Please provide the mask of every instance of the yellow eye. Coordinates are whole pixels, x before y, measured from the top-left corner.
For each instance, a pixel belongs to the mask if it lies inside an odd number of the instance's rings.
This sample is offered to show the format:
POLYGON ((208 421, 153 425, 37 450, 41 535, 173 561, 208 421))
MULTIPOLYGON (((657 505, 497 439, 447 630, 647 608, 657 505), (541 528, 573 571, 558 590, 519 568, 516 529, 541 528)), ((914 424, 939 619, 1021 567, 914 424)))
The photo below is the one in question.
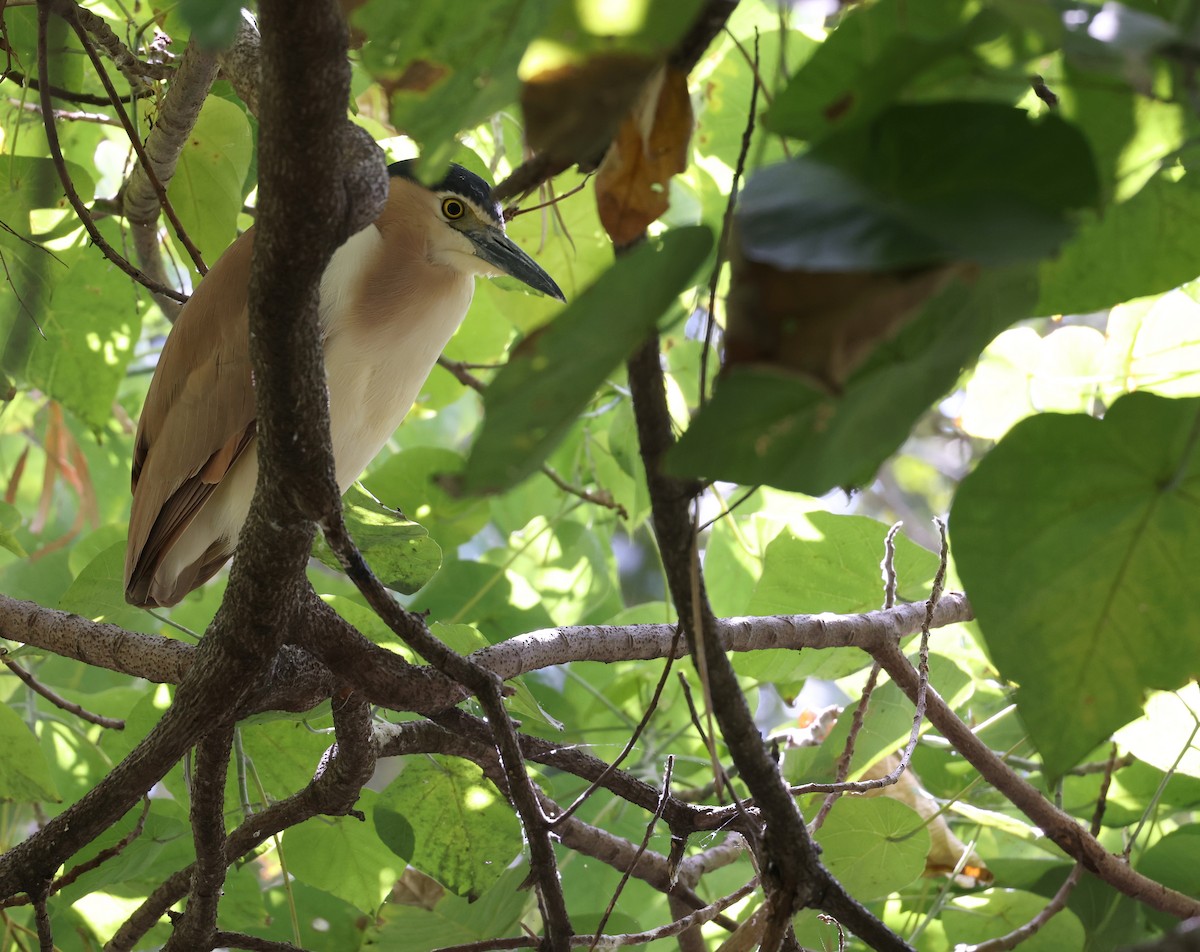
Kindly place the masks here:
POLYGON ((457 199, 453 198, 445 198, 442 202, 442 214, 449 220, 457 220, 462 218, 466 214, 466 209, 463 203, 457 199))

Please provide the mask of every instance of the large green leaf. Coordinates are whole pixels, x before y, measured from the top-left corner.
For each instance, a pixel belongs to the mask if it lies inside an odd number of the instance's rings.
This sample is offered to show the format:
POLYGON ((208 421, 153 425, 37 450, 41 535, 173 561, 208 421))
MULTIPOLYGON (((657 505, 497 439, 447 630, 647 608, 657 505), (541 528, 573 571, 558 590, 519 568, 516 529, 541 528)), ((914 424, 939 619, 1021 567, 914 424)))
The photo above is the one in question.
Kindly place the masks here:
POLYGON ((511 487, 534 471, 564 435, 601 383, 644 341, 678 295, 686 289, 713 245, 709 229, 698 226, 672 230, 660 239, 652 239, 620 259, 552 323, 523 342, 488 387, 485 396, 486 417, 468 460, 467 486, 478 491, 493 491, 511 487))
POLYGON ((370 469, 362 481, 365 488, 387 506, 394 507, 410 518, 419 521, 444 550, 451 553, 481 530, 487 522, 487 501, 461 494, 455 489, 461 482, 465 461, 463 456, 451 449, 437 446, 418 446, 398 452, 370 469))
MULTIPOLYGON (((1045 897, 1018 890, 995 888, 977 894, 954 897, 942 915, 946 936, 952 946, 972 946, 1005 935, 1026 924, 1044 911, 1047 901, 1045 897)), ((1030 952, 1061 952, 1068 949, 1082 949, 1088 946, 1082 925, 1074 913, 1063 909, 1043 923, 1043 927, 1031 937, 1021 941, 1021 948, 1030 952)))
MULTIPOLYGON (((881 759, 903 747, 910 737, 913 719, 913 703, 891 680, 885 680, 873 693, 855 743, 850 780, 859 779, 866 770, 881 759)), ((833 782, 836 776, 837 763, 845 747, 854 719, 848 714, 839 718, 829 735, 816 747, 805 747, 789 750, 786 756, 785 775, 792 783, 833 782)), ((956 709, 970 698, 975 688, 971 675, 956 663, 932 652, 929 661, 929 684, 949 704, 956 709)), ((799 652, 816 656, 824 652, 799 652)))
POLYGON ((1097 202, 1097 180, 1089 146, 1079 130, 1052 114, 1035 120, 1026 111, 1001 104, 978 102, 943 102, 892 106, 870 123, 832 136, 794 160, 764 169, 750 179, 740 201, 736 220, 745 257, 784 270, 889 270, 966 259, 991 266, 1038 260, 1056 251, 1074 231, 1073 212, 1097 202))
POLYGON ((237 0, 180 0, 180 13, 185 21, 191 28, 191 38, 204 48, 219 49, 228 45, 233 39, 242 18, 242 4, 237 0))
POLYGON ((456 895, 476 899, 496 881, 522 849, 521 825, 504 798, 477 766, 456 758, 437 756, 406 761, 403 772, 381 795, 373 811, 376 830, 388 847, 419 869, 438 880, 456 895))
POLYGON ((58 608, 97 621, 101 621, 140 631, 156 631, 158 625, 152 616, 128 604, 124 598, 124 563, 126 543, 122 540, 110 544, 89 561, 76 577, 59 602, 58 608))
MULTIPOLYGON (((374 572, 386 586, 404 594, 412 594, 425 585, 440 568, 442 557, 441 549, 424 527, 407 519, 401 512, 388 508, 356 482, 343 497, 343 515, 356 545, 374 572)), ((329 567, 340 570, 342 565, 321 536, 314 542, 313 555, 329 567)))
POLYGON ((459 130, 479 124, 515 101, 518 89, 517 67, 530 40, 538 33, 557 0, 502 0, 486 4, 429 3, 418 0, 371 0, 354 11, 353 22, 369 39, 362 51, 363 64, 390 94, 392 123, 423 145, 423 160, 433 173, 447 161, 455 147, 454 136, 459 130))
MULTIPOLYGON (((283 848, 290 873, 300 880, 344 900, 364 912, 376 911, 404 869, 404 863, 380 841, 372 828, 352 815, 333 818, 318 817, 288 829, 283 837, 283 848)), ((373 791, 363 789, 357 807, 367 813, 372 810, 379 796, 373 791)))
POLYGON ((449 944, 466 944, 489 941, 519 933, 519 920, 530 896, 520 886, 529 873, 526 864, 516 864, 504 872, 500 879, 475 901, 433 888, 421 873, 410 870, 406 875, 408 901, 390 902, 382 909, 368 938, 366 947, 374 949, 402 949, 406 952, 432 952, 449 944))
POLYGON ((0 758, 0 800, 24 802, 57 801, 59 797, 48 766, 37 741, 27 725, 7 703, 0 703, 0 746, 4 751, 4 756, 0 758))
MULTIPOLYGON (((63 256, 71 267, 56 280, 51 297, 38 312, 38 320, 46 337, 32 336, 25 371, 26 379, 73 411, 94 430, 101 431, 111 418, 113 403, 140 334, 143 300, 132 284, 127 283, 120 271, 96 249, 82 245, 63 256)), ((101 230, 112 245, 120 246, 120 230, 111 222, 101 222, 101 230)))
POLYGON ((778 95, 765 116, 770 130, 801 139, 817 139, 833 130, 866 121, 932 75, 949 73, 965 78, 982 66, 973 53, 973 47, 998 36, 1006 22, 993 10, 978 11, 978 4, 960 0, 927 0, 914 6, 901 0, 885 0, 871 5, 850 9, 844 19, 804 66, 795 72, 788 86, 778 95))
POLYGON ((1136 392, 1117 401, 1104 419, 1051 414, 1030 418, 1017 425, 960 485, 951 518, 956 560, 992 657, 1002 674, 1020 685, 1017 706, 1052 775, 1062 774, 1116 729, 1139 715, 1146 689, 1179 687, 1200 668, 1200 608, 1188 570, 1200 540, 1200 457, 1200 399, 1171 400, 1136 392))
MULTIPOLYGON (((879 609, 884 599, 880 567, 886 527, 871 518, 815 512, 810 515, 811 533, 803 538, 786 528, 769 543, 764 556, 762 573, 746 613, 759 616, 828 612, 847 614, 879 609)), ((760 651, 737 656, 734 664, 741 675, 783 684, 813 675, 834 680, 871 663, 869 657, 857 649, 846 648, 823 651, 760 651)), ((896 569, 902 599, 924 598, 938 563, 935 556, 902 536, 897 538, 896 569)))
POLYGON ((542 604, 534 597, 530 599, 531 590, 524 581, 500 567, 472 561, 456 560, 449 562, 412 602, 411 611, 429 611, 433 618, 446 623, 466 623, 474 625, 493 644, 518 634, 552 626, 555 622, 542 604), (513 589, 520 585, 519 593, 513 589))
POLYGON ((840 397, 819 391, 801 379, 782 373, 736 368, 721 379, 713 398, 701 412, 666 459, 670 471, 749 484, 765 484, 818 496, 836 486, 856 486, 870 480, 880 464, 902 444, 915 420, 954 384, 962 370, 1002 328, 1027 314, 1037 292, 1030 268, 984 272, 974 283, 956 283, 926 305, 925 311, 894 340, 882 346, 850 379, 840 397))
POLYGON ((911 883, 922 874, 931 839, 922 819, 914 810, 894 799, 880 796, 871 798, 844 798, 836 805, 815 837, 822 850, 823 863, 850 894, 863 901, 881 898, 911 883))
POLYGON ((1191 823, 1170 832, 1143 853, 1137 864, 1137 871, 1169 887, 1193 896, 1200 893, 1200 865, 1194 861, 1200 849, 1200 824, 1191 823))
POLYGON ((1101 310, 1137 297, 1169 290, 1197 277, 1200 265, 1192 249, 1200 244, 1200 171, 1186 171, 1174 166, 1153 176, 1132 198, 1109 205, 1102 214, 1087 221, 1057 259, 1041 265, 1041 294, 1033 314, 1073 314, 1101 310))
POLYGON ((184 228, 200 250, 210 268, 237 236, 237 220, 243 206, 243 188, 252 158, 253 141, 249 122, 244 111, 232 102, 213 96, 206 99, 197 122, 180 156, 175 174, 168 187, 168 195, 184 228))
POLYGON ((26 558, 26 553, 16 536, 16 531, 21 525, 21 516, 16 507, 6 502, 0 502, 0 546, 22 558, 26 558))

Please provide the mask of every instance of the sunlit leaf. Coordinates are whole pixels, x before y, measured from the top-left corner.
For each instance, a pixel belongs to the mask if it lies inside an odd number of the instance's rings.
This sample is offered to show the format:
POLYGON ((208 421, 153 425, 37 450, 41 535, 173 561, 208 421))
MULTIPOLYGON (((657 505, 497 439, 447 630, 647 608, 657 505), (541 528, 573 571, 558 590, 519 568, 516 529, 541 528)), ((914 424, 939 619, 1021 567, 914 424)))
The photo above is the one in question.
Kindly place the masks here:
POLYGON ((1169 400, 1148 394, 1133 394, 1116 401, 1102 422, 1086 416, 1043 415, 1020 422, 963 482, 956 497, 951 518, 956 559, 992 657, 1002 674, 1020 685, 1017 706, 1052 775, 1062 773, 1117 728, 1138 716, 1147 689, 1179 687, 1200 665, 1200 609, 1187 576, 1190 554, 1200 542, 1200 512, 1195 491, 1200 482, 1200 399, 1169 400))
POLYGON ((895 800, 884 798, 860 799, 842 797, 814 838, 823 850, 823 863, 850 893, 863 900, 880 898, 907 885, 922 875, 931 838, 921 818, 910 808, 895 800))
POLYGON ((7 703, 0 703, 0 742, 6 754, 0 758, 0 800, 23 802, 56 801, 60 799, 45 759, 34 736, 29 727, 7 703))
MULTIPOLYGON (((403 871, 404 863, 382 844, 371 826, 352 816, 314 818, 288 829, 282 841, 290 873, 304 882, 340 898, 366 913, 377 909, 403 871)), ((377 801, 378 794, 363 789, 356 808, 369 813, 377 801)))
MULTIPOLYGON (((1040 895, 1009 889, 994 888, 978 894, 954 897, 942 917, 947 937, 954 944, 972 945, 1005 935, 1026 924, 1044 909, 1048 900, 1040 895)), ((1022 942, 1022 946, 1034 952, 1052 952, 1085 946, 1083 927, 1074 913, 1066 908, 1045 921, 1042 928, 1031 937, 1022 942)))
POLYGON ((243 189, 251 161, 253 144, 250 125, 245 113, 238 105, 217 97, 209 97, 181 155, 174 175, 168 187, 168 195, 187 233, 199 248, 210 268, 237 236, 237 220, 243 204, 243 189))
MULTIPOLYGON (((424 527, 405 518, 403 514, 384 505, 360 485, 355 483, 343 497, 343 512, 347 527, 358 548, 374 572, 389 588, 407 594, 415 593, 434 576, 441 565, 442 555, 440 548, 424 527)), ((313 555, 329 567, 340 570, 342 566, 322 536, 314 542, 313 555)))
POLYGON ((374 809, 376 827, 383 821, 388 829, 397 829, 396 815, 403 818, 413 830, 412 846, 406 859, 458 895, 475 899, 497 881, 522 848, 520 823, 504 799, 479 768, 460 759, 440 756, 408 760, 401 775, 382 793, 374 809))

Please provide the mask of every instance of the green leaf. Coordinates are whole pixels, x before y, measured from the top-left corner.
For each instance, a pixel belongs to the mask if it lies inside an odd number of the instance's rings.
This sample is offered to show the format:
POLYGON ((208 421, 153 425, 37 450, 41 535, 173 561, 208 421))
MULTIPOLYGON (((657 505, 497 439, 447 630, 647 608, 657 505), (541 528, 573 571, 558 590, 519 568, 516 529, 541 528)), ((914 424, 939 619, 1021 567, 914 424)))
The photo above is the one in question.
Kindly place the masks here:
POLYGON ((407 761, 401 774, 381 795, 375 810, 377 830, 382 821, 381 835, 407 851, 408 839, 398 818, 403 818, 413 830, 413 841, 408 862, 439 881, 457 895, 475 899, 497 881, 522 848, 521 825, 501 795, 477 766, 456 758, 435 756, 407 761))
POLYGON ((243 206, 243 189, 252 158, 253 141, 249 122, 244 111, 232 102, 211 95, 206 99, 196 124, 180 156, 175 174, 168 186, 168 195, 186 232, 200 250, 210 268, 237 236, 237 220, 243 206))
POLYGON ((1200 687, 1192 682, 1179 690, 1152 694, 1146 703, 1143 715, 1125 726, 1115 736, 1122 749, 1165 772, 1200 778, 1200 749, 1194 744, 1197 719, 1200 715, 1200 687))
POLYGON ((180 0, 180 14, 191 29, 190 38, 205 49, 223 49, 231 43, 241 22, 241 0, 180 0))
MULTIPOLYGON (((35 335, 31 340, 25 373, 29 382, 50 394, 82 419, 91 429, 101 431, 112 418, 112 406, 141 332, 140 317, 144 304, 136 292, 114 293, 112 284, 121 272, 92 247, 80 246, 74 254, 66 256, 71 268, 57 281, 50 301, 39 311, 38 319, 46 338, 35 335)), ((112 244, 120 246, 119 230, 112 221, 101 223, 101 231, 112 244)))
POLYGON ((389 457, 380 465, 372 467, 362 480, 363 487, 386 505, 395 507, 427 528, 430 534, 446 552, 452 553, 482 529, 487 521, 487 504, 485 500, 463 495, 459 490, 465 463, 462 455, 449 448, 433 446, 421 446, 408 449, 389 457))
POLYGON ((762 170, 750 178, 740 199, 736 220, 745 257, 784 270, 840 271, 906 268, 953 260, 969 260, 992 266, 1039 260, 1055 252, 1074 233, 1073 211, 1096 203, 1098 186, 1090 148, 1080 131, 1053 114, 1033 119, 1026 111, 997 103, 941 102, 892 106, 870 123, 826 139, 798 158, 762 170), (936 157, 937 175, 930 175, 931 158, 936 157))
MULTIPOLYGON (((748 607, 748 614, 761 616, 829 612, 848 614, 876 610, 883 604, 883 584, 880 567, 887 527, 867 517, 815 512, 810 515, 811 535, 801 539, 790 529, 784 529, 768 544, 763 561, 763 570, 748 607)), ((734 664, 741 675, 776 683, 786 683, 811 675, 834 680, 870 664, 870 658, 857 649, 846 648, 823 651, 764 650, 737 656, 734 664)), ((912 600, 925 598, 938 562, 934 555, 900 535, 897 539, 896 568, 900 597, 912 600)))
POLYGON ((955 557, 993 660, 1002 674, 1020 685, 1017 707, 1052 776, 1061 774, 1122 725, 1139 715, 1146 689, 1180 687, 1200 665, 1200 605, 1194 597, 1187 569, 1200 541, 1200 461, 1196 453, 1200 427, 1200 399, 1172 400, 1138 392, 1116 401, 1104 420, 1051 414, 1030 418, 1017 425, 960 485, 952 512, 955 557))
POLYGON ((21 516, 16 507, 6 502, 0 502, 0 545, 21 558, 26 558, 27 554, 16 537, 15 532, 21 525, 21 516))
POLYGON ((1169 832, 1145 851, 1136 864, 1137 871, 1168 887, 1192 896, 1200 894, 1200 866, 1194 861, 1200 849, 1200 824, 1191 823, 1169 832))
MULTIPOLYGON (((755 48, 755 34, 738 34, 742 49, 729 42, 723 58, 704 79, 697 92, 699 103, 697 128, 692 141, 699 153, 719 158, 731 168, 735 166, 745 132, 752 87, 758 81, 770 82, 786 72, 780 58, 786 58, 787 65, 794 69, 805 59, 824 46, 798 30, 761 32, 758 38, 758 67, 754 68, 742 51, 755 48)), ((764 155, 755 159, 755 165, 778 161, 785 157, 781 143, 773 139, 764 145, 764 155)), ((759 94, 760 109, 764 98, 761 88, 759 94)))
POLYGON ((923 873, 930 842, 930 836, 920 816, 912 809, 893 799, 878 796, 870 798, 844 798, 838 802, 815 837, 822 850, 822 859, 826 867, 857 900, 866 901, 881 898, 911 883, 923 873))
POLYGON ((486 416, 467 465, 467 486, 476 491, 497 491, 514 486, 537 468, 572 425, 598 387, 643 342, 678 295, 686 289, 713 245, 709 229, 698 226, 672 230, 660 239, 651 239, 620 259, 547 327, 525 339, 485 392, 486 416))
POLYGON ((414 599, 410 609, 414 611, 428 611, 434 617, 449 623, 465 623, 474 625, 492 644, 525 632, 553 626, 555 621, 535 597, 531 603, 527 595, 532 591, 524 581, 500 567, 472 561, 449 561, 428 586, 414 599))
MULTIPOLYGON (((387 587, 404 594, 412 594, 424 586, 437 572, 441 565, 442 555, 440 547, 432 540, 424 527, 408 520, 398 511, 387 508, 357 482, 343 495, 343 512, 347 526, 358 548, 374 572, 387 587)), ((324 539, 320 537, 314 542, 313 555, 327 566, 340 571, 342 566, 324 539)))
POLYGON ((138 631, 156 630, 157 623, 153 617, 127 603, 124 598, 124 563, 126 543, 123 539, 106 547, 85 566, 59 601, 58 608, 93 620, 107 622, 138 631))
POLYGON ((927 0, 914 7, 900 0, 883 0, 868 6, 849 10, 843 20, 805 65, 794 72, 787 87, 776 97, 765 117, 766 126, 777 133, 803 139, 816 139, 832 130, 867 121, 927 75, 956 58, 945 70, 963 76, 983 65, 974 61, 972 46, 997 35, 1003 23, 993 10, 977 14, 977 5, 961 0, 927 0))
MULTIPOLYGON (((872 695, 862 727, 856 739, 850 780, 857 779, 878 760, 904 746, 910 737, 913 718, 913 704, 895 684, 889 680, 883 682, 872 695)), ((849 713, 839 719, 833 729, 819 746, 789 750, 786 756, 786 776, 794 783, 834 781, 838 762, 845 745, 854 719, 849 713)), ((929 661, 929 683, 948 704, 956 709, 972 696, 975 686, 971 674, 946 657, 931 654, 929 661)), ((825 652, 806 652, 811 655, 821 655, 825 652)), ((818 669, 820 677, 830 677, 818 669)))
POLYGON ((1029 268, 985 272, 971 284, 956 282, 927 304, 922 314, 890 342, 880 346, 864 366, 853 374, 840 397, 817 391, 807 382, 788 375, 736 367, 722 378, 711 402, 699 413, 666 459, 667 470, 678 475, 700 476, 751 485, 764 484, 818 496, 837 486, 858 486, 870 480, 881 463, 902 444, 914 422, 957 381, 960 371, 1002 328, 1026 315, 1037 291, 1029 268))
MULTIPOLYGON (((501 878, 477 900, 473 901, 444 892, 431 908, 419 903, 390 902, 381 910, 373 931, 369 933, 366 947, 374 949, 402 949, 406 952, 428 952, 453 944, 469 944, 519 934, 518 922, 529 897, 520 887, 528 872, 526 864, 517 864, 504 872, 501 878)), ((405 877, 424 875, 410 871, 405 877)))
POLYGON ((59 801, 60 797, 51 776, 49 767, 34 736, 19 715, 5 703, 0 703, 0 746, 4 751, 4 756, 0 758, 0 800, 22 802, 59 801))
POLYGON ((322 757, 333 741, 332 736, 313 732, 320 722, 312 724, 313 711, 305 716, 310 719, 308 724, 292 718, 253 723, 243 722, 240 727, 243 751, 253 764, 257 778, 271 801, 282 800, 312 781, 322 757))
MULTIPOLYGON (((959 896, 952 899, 941 916, 946 936, 951 948, 961 945, 969 946, 1002 936, 1024 925, 1044 911, 1047 901, 1046 897, 1016 890, 994 888, 975 894, 959 896)), ((1065 908, 1044 922, 1042 928, 1031 937, 1022 941, 1021 948, 1030 952, 1060 952, 1067 949, 1082 949, 1087 946, 1083 928, 1075 914, 1065 908)))
POLYGON ((1081 226, 1075 239, 1067 244, 1059 257, 1041 266, 1041 294, 1033 314, 1075 314, 1105 309, 1133 298, 1169 290, 1195 278, 1199 266, 1189 250, 1200 242, 1200 217, 1195 211, 1200 193, 1200 171, 1185 173, 1174 167, 1156 175, 1130 199, 1108 206, 1100 216, 1093 216, 1081 226))
POLYGON ((479 124, 513 103, 520 88, 516 70, 530 40, 536 35, 555 4, 554 0, 501 0, 481 6, 466 4, 431 4, 417 0, 371 0, 354 11, 353 23, 369 37, 362 51, 362 63, 390 94, 392 123, 421 143, 423 164, 434 174, 448 161, 456 145, 454 137, 459 130, 479 124))
MULTIPOLYGON (((379 839, 371 826, 352 816, 334 818, 318 817, 288 829, 283 836, 283 849, 290 874, 308 884, 331 894, 368 913, 377 910, 404 869, 404 865, 379 839)), ((379 795, 363 789, 357 807, 367 813, 373 810, 379 795)))

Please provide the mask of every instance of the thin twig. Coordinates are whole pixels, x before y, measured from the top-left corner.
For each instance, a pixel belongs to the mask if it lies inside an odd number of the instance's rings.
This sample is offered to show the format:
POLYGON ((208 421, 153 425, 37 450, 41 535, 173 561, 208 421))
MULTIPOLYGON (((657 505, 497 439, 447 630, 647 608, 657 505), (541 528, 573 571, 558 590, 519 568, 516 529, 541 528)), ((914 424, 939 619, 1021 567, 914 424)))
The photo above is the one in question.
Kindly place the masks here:
POLYGON ((524 207, 514 205, 504 209, 503 215, 505 222, 511 221, 518 216, 554 206, 584 189, 594 173, 588 173, 578 185, 559 195, 554 195, 548 200, 532 206, 524 207))
MULTIPOLYGON (((585 501, 615 511, 624 521, 629 519, 628 513, 623 505, 615 501, 607 491, 593 492, 570 484, 548 464, 542 464, 539 469, 558 489, 585 501)), ((470 368, 483 368, 484 366, 450 359, 444 356, 439 357, 437 363, 465 386, 481 394, 485 393, 487 387, 482 380, 470 372, 470 368)))
POLYGON ((840 923, 834 917, 820 913, 817 917, 817 920, 827 925, 832 925, 836 927, 838 936, 838 952, 843 952, 846 948, 846 942, 845 933, 840 923))
POLYGON ((214 948, 251 950, 249 952, 307 952, 301 946, 286 942, 266 939, 242 933, 219 931, 213 937, 214 948))
MULTIPOLYGON (((72 110, 54 109, 55 120, 88 122, 105 125, 118 126, 119 122, 107 114, 72 110)), ((9 96, 8 102, 11 107, 41 115, 42 107, 40 102, 27 102, 9 96)))
POLYGON ((657 708, 664 688, 675 659, 675 651, 682 630, 677 627, 675 639, 656 687, 643 715, 622 751, 588 787, 562 812, 549 820, 549 825, 553 827, 571 817, 586 801, 618 768, 637 743, 657 708))
POLYGON ((94 46, 90 41, 77 12, 74 17, 68 17, 68 21, 75 31, 112 102, 112 106, 125 130, 128 138, 141 166, 153 188, 163 210, 174 227, 178 238, 185 248, 200 275, 206 274, 208 269, 200 252, 184 228, 168 197, 166 189, 160 180, 146 151, 140 136, 121 104, 120 98, 94 46))
MULTIPOLYGON (((1074 888, 1082 877, 1084 867, 1082 863, 1076 863, 1063 883, 1047 905, 1040 910, 1032 919, 1006 934, 972 946, 959 945, 954 952, 1008 952, 1034 936, 1056 915, 1064 909, 1074 888)), ((1107 797, 1117 759, 1117 745, 1113 744, 1089 829, 1094 837, 1099 833, 1106 806, 1107 797)))
POLYGON ((134 89, 140 89, 146 87, 145 78, 163 80, 169 78, 174 70, 169 64, 143 63, 128 49, 103 18, 89 10, 80 7, 71 0, 56 0, 54 12, 67 19, 76 19, 81 27, 85 29, 106 52, 134 89))
MULTIPOLYGON (((716 256, 710 277, 708 305, 706 317, 704 345, 701 352, 699 402, 702 409, 706 401, 708 374, 708 361, 715 331, 715 312, 717 288, 721 271, 728 254, 728 244, 733 222, 733 214, 738 192, 739 183, 743 174, 756 123, 757 100, 759 89, 759 82, 753 82, 748 115, 729 195, 723 217, 721 232, 717 245, 716 256)), ((756 28, 755 35, 755 53, 753 67, 757 78, 757 66, 759 54, 759 36, 756 28)))
MULTIPOLYGON (((142 803, 142 811, 130 832, 115 844, 102 850, 89 860, 72 868, 53 882, 47 895, 53 895, 75 882, 78 878, 117 856, 142 834, 151 804, 149 797, 144 797, 142 803)), ((0 908, 28 904, 28 897, 16 896, 0 902, 0 908)))
POLYGON ((152 279, 122 256, 111 246, 100 232, 86 206, 80 197, 71 178, 62 152, 50 101, 48 73, 47 25, 52 0, 40 0, 38 7, 38 68, 43 119, 51 158, 58 173, 66 196, 92 241, 108 259, 128 275, 153 292, 164 295, 181 303, 186 302, 187 297, 178 291, 152 279))
POLYGON ((41 683, 14 660, 9 657, 8 649, 0 648, 0 662, 6 665, 15 676, 34 691, 59 708, 75 715, 86 721, 108 729, 123 730, 125 726, 125 721, 93 713, 74 702, 68 700, 41 683))
MULTIPOLYGON (((895 784, 906 769, 919 739, 921 725, 925 717, 928 692, 928 662, 929 636, 936 606, 942 595, 948 563, 948 545, 945 522, 939 518, 934 518, 941 537, 939 565, 926 606, 925 618, 922 624, 918 666, 919 682, 910 738, 900 756, 897 766, 885 776, 880 778, 845 783, 826 792, 861 793, 895 784)), ((809 789, 798 788, 794 793, 817 792, 813 787, 821 788, 825 785, 809 785, 809 789)))
POLYGON ((54 952, 53 933, 47 907, 48 894, 44 889, 32 898, 35 911, 35 918, 40 952, 54 952))
POLYGON ((547 464, 541 464, 540 471, 560 490, 590 503, 616 512, 621 519, 628 520, 629 516, 627 511, 623 505, 615 501, 607 491, 594 492, 571 485, 552 468, 547 464))
POLYGON ((613 911, 622 892, 638 862, 647 849, 654 831, 670 798, 670 788, 674 765, 674 755, 668 755, 665 766, 662 792, 654 813, 647 824, 646 829, 633 860, 623 873, 597 926, 590 949, 595 950, 598 946, 605 926, 613 911))
MULTIPOLYGON (((656 940, 670 938, 714 920, 726 909, 750 895, 758 886, 758 878, 751 880, 737 890, 690 914, 658 928, 639 933, 614 935, 601 935, 598 943, 595 936, 574 936, 570 941, 571 946, 583 946, 603 950, 647 944, 656 940)), ((508 939, 490 940, 438 948, 433 952, 490 952, 494 950, 511 950, 537 947, 538 941, 536 937, 527 936, 508 939)))
MULTIPOLYGON (((834 778, 835 787, 844 783, 849 774, 857 739, 861 732, 872 695, 877 683, 881 668, 877 661, 873 661, 868 678, 855 709, 844 747, 836 766, 834 778)), ((903 523, 897 522, 891 526, 885 537, 885 553, 880 565, 885 585, 884 600, 884 610, 894 607, 897 591, 897 577, 895 569, 895 538, 903 523)), ((809 828, 814 833, 820 829, 836 801, 842 794, 836 789, 828 792, 809 828)))
POLYGON ((564 948, 571 929, 546 817, 540 806, 525 764, 516 730, 504 704, 502 683, 496 675, 453 651, 430 632, 422 617, 412 614, 397 603, 368 566, 350 536, 339 506, 321 522, 325 537, 347 574, 365 598, 368 604, 398 637, 445 675, 459 682, 476 695, 489 721, 509 786, 510 795, 522 822, 530 849, 530 860, 537 879, 548 950, 564 948))
MULTIPOLYGON (((109 106, 111 102, 108 96, 69 90, 55 85, 49 85, 49 93, 55 98, 82 105, 109 106)), ((35 78, 29 77, 18 71, 11 69, 0 70, 0 80, 6 79, 12 81, 21 87, 36 92, 41 92, 41 83, 35 78)), ((136 89, 122 98, 122 102, 131 102, 154 95, 154 90, 149 88, 136 89)))

